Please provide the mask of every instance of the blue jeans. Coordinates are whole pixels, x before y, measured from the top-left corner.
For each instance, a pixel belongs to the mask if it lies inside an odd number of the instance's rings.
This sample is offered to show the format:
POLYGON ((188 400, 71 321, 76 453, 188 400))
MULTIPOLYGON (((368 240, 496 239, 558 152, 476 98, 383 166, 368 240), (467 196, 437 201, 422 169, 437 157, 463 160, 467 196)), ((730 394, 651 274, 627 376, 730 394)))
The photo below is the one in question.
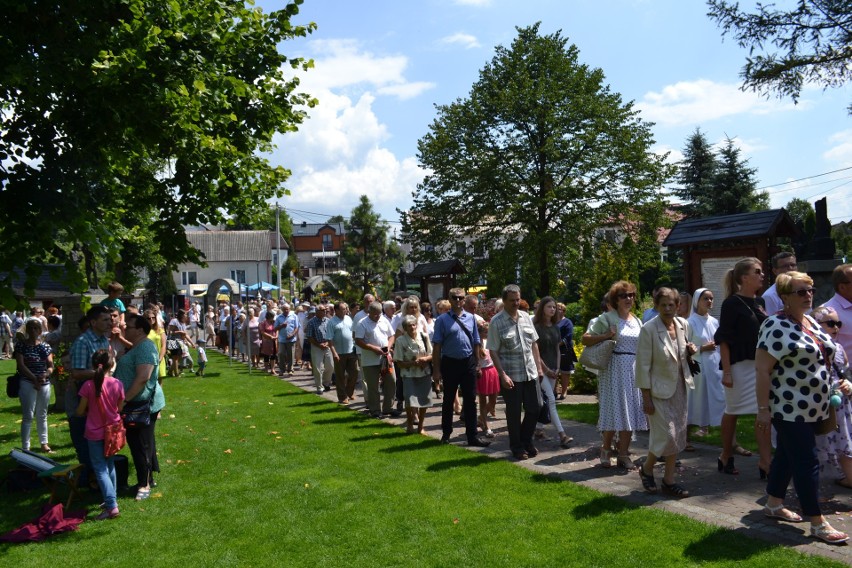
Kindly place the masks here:
POLYGON ((772 423, 777 433, 776 453, 771 464, 766 490, 768 495, 781 499, 786 495, 787 487, 792 479, 804 515, 809 517, 821 515, 818 496, 819 482, 819 467, 815 439, 815 423, 785 421, 773 419, 772 423))
POLYGON ((105 504, 105 510, 109 511, 117 507, 117 485, 115 468, 114 463, 114 456, 108 457, 104 457, 104 440, 95 441, 87 440, 88 448, 93 470, 99 485, 105 504))

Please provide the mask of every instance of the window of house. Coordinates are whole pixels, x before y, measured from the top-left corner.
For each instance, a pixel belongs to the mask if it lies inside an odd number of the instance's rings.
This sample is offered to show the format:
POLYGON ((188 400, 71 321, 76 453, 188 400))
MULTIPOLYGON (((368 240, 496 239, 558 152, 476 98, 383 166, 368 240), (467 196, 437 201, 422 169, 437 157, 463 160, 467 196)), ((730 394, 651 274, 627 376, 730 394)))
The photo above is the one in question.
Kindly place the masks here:
POLYGON ((456 248, 455 246, 457 256, 463 256, 467 254, 467 249, 466 244, 467 243, 459 241, 461 242, 456 242, 456 248))
POLYGON ((481 243, 475 243, 474 246, 474 257, 479 258, 483 258, 486 256, 485 251, 485 245, 481 243))
POLYGON ((182 285, 186 285, 197 284, 197 272, 193 271, 181 271, 181 281, 182 285))
POLYGON ((246 274, 245 270, 230 270, 230 278, 239 284, 246 284, 246 274))
POLYGON ((326 233, 322 235, 322 245, 325 250, 329 250, 333 248, 332 241, 332 236, 330 233, 326 233))

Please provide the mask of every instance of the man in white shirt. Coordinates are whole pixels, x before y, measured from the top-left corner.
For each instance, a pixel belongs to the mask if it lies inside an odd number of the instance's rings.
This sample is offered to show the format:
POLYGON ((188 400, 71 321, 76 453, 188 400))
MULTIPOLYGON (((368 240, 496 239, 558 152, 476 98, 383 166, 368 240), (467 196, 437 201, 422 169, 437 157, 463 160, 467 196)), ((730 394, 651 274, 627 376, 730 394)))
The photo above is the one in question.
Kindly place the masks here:
MULTIPOLYGON (((771 261, 772 269, 775 279, 779 275, 787 272, 797 270, 797 261, 795 255, 790 252, 781 252, 772 257, 771 261)), ((765 306, 765 310, 768 315, 772 315, 779 311, 783 308, 783 302, 777 292, 775 282, 762 294, 765 306)))
POLYGON ((392 372, 388 373, 381 378, 382 358, 387 356, 394 343, 394 333, 388 320, 382 316, 382 305, 378 302, 374 302, 369 305, 368 312, 368 317, 361 319, 355 331, 355 343, 361 350, 361 360, 363 376, 366 386, 367 404, 368 410, 372 416, 379 417, 383 414, 394 416, 399 416, 401 412, 393 408, 393 404, 395 392, 395 379, 392 372), (382 400, 380 401, 379 387, 380 377, 382 386, 382 400))
POLYGON ((852 264, 843 264, 836 267, 832 274, 832 281, 835 292, 834 296, 825 303, 824 306, 833 308, 836 312, 842 325, 839 330, 837 338, 848 354, 852 353, 852 264))

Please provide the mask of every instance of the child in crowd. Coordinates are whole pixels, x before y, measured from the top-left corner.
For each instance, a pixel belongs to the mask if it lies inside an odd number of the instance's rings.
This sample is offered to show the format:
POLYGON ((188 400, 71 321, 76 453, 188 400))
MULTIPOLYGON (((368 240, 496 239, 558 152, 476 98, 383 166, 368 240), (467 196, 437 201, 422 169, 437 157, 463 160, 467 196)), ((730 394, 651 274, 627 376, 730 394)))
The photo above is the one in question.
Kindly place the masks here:
POLYGON ((101 305, 105 306, 112 309, 118 309, 119 313, 119 322, 123 325, 125 317, 126 307, 119 297, 124 291, 123 285, 113 280, 107 287, 108 297, 101 301, 101 305))
POLYGON ((477 381, 477 390, 479 401, 479 409, 480 413, 479 422, 480 427, 489 439, 495 436, 493 432, 488 426, 488 414, 490 413, 492 417, 496 417, 496 405, 497 395, 501 389, 498 374, 486 346, 489 326, 488 322, 483 321, 478 324, 478 329, 482 345, 482 353, 479 362, 481 374, 477 381))
POLYGON ((117 501, 117 484, 114 460, 114 456, 104 457, 105 426, 118 423, 121 419, 119 412, 124 406, 124 388, 120 381, 109 375, 114 370, 115 362, 108 350, 97 350, 92 357, 92 365, 95 370, 94 377, 84 383, 79 392, 81 398, 76 412, 78 416, 86 416, 85 437, 87 441, 92 467, 104 499, 101 506, 103 510, 95 520, 113 519, 119 516, 117 501))
POLYGON ((204 376, 207 361, 207 357, 205 348, 199 345, 197 348, 197 355, 198 369, 195 374, 202 377, 204 376))

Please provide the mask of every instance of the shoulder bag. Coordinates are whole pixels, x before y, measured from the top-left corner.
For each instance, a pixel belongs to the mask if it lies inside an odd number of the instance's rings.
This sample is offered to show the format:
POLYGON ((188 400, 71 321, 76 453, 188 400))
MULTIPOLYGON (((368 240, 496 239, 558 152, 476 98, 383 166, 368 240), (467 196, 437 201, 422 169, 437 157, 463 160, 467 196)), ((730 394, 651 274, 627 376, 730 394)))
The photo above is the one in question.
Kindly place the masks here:
MULTIPOLYGON (((584 348, 579 358, 579 363, 587 369, 604 370, 609 366, 614 348, 616 344, 616 340, 608 339, 584 348)), ((609 322, 608 314, 603 316, 609 322)))
POLYGON ((144 401, 126 401, 125 405, 121 412, 121 417, 126 428, 136 428, 148 426, 150 424, 151 404, 154 392, 144 401))
POLYGON ((20 377, 17 373, 7 378, 6 393, 9 398, 18 398, 20 389, 20 377))
MULTIPOLYGON (((123 423, 120 419, 118 422, 104 425, 104 457, 111 457, 117 454, 124 446, 126 442, 126 431, 123 423)), ((103 422, 106 422, 106 415, 102 400, 98 396, 98 403, 103 422)))

